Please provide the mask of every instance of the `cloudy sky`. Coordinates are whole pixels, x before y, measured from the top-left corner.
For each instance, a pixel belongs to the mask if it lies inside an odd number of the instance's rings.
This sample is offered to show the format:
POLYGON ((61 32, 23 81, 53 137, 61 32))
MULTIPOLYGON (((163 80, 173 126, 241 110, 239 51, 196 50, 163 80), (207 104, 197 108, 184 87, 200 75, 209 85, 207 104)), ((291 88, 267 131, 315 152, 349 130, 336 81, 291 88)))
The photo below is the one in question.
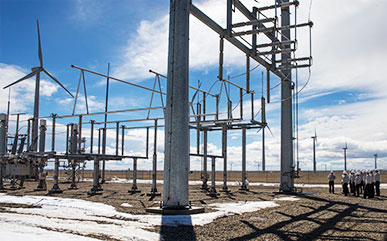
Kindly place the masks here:
MULTIPOLYGON (((384 46, 387 39, 387 26, 383 20, 387 5, 385 0, 344 0, 340 1, 330 0, 302 0, 297 11, 297 23, 307 22, 309 18, 313 21, 312 38, 313 66, 310 73, 307 68, 297 72, 300 89, 309 80, 299 97, 299 160, 301 170, 312 170, 312 137, 317 132, 317 170, 343 169, 343 148, 346 142, 348 147, 348 169, 368 169, 374 167, 374 154, 378 153, 378 168, 387 168, 387 84, 384 69, 386 61, 387 50, 384 46)), ((75 95, 77 88, 80 71, 70 67, 72 64, 106 74, 109 62, 111 76, 153 88, 156 79, 149 69, 166 75, 168 41, 169 1, 153 0, 110 1, 80 0, 54 1, 42 0, 0 0, 0 87, 4 86, 28 74, 31 68, 39 65, 36 20, 39 18, 44 66, 75 95)), ((201 82, 201 88, 218 94, 221 86, 217 81, 219 37, 191 15, 190 22, 190 85, 197 86, 201 82)), ((280 121, 279 86, 271 91, 272 103, 267 105, 267 120, 273 135, 266 131, 266 165, 268 170, 279 170, 280 138, 280 121)), ((44 117, 54 113, 61 115, 72 114, 75 100, 42 73, 40 115, 44 117)), ((109 95, 109 110, 141 108, 150 106, 151 93, 111 80, 109 95)), ((26 119, 30 117, 33 109, 34 80, 30 79, 12 87, 11 94, 11 114, 23 113, 20 132, 26 132, 26 119)), ((85 73, 89 112, 103 111, 105 106, 106 79, 85 73)), ((231 78, 245 72, 245 55, 226 42, 224 54, 225 58, 224 76, 231 78)), ((225 0, 193 0, 194 4, 224 28, 226 20, 225 0)), ((247 141, 248 170, 257 170, 261 164, 261 132, 249 131, 247 141)), ((125 149, 127 154, 145 155, 146 129, 125 131, 125 149)), ((241 131, 230 131, 228 137, 228 167, 237 170, 241 168, 241 131)), ((297 29, 298 46, 297 57, 309 56, 309 29, 297 29)), ((78 121, 76 117, 59 120, 57 145, 60 152, 64 146, 65 124, 78 121)), ((148 112, 133 112, 108 116, 110 121, 147 118, 148 112)), ((220 155, 221 143, 221 133, 209 133, 209 152, 220 155)), ((263 68, 259 66, 251 72, 252 88, 258 92, 262 89, 261 80, 263 68)), ((163 129, 158 129, 158 167, 163 168, 163 129)), ((86 113, 83 85, 81 85, 76 114, 86 113)), ((0 112, 7 112, 8 90, 0 89, 0 112)), ((122 162, 109 163, 108 169, 128 169, 133 161, 129 159, 122 162)), ((247 7, 271 5, 274 1, 242 0, 247 7)), ((108 152, 115 152, 115 130, 109 131, 108 152)), ((249 98, 244 98, 244 119, 251 120, 249 98)), ((239 90, 229 87, 230 95, 235 108, 238 102, 239 90)), ((201 159, 191 158, 191 169, 197 170, 201 169, 201 159)), ((85 148, 90 148, 90 125, 84 124, 84 137, 89 138, 85 148)), ((151 159, 139 162, 139 169, 151 169, 151 159)), ((259 93, 254 102, 255 114, 260 111, 260 98, 259 93)), ((192 132, 191 144, 192 152, 196 151, 196 134, 192 132)), ((103 116, 84 117, 84 123, 92 120, 101 121, 103 116)), ((160 96, 155 94, 152 106, 161 106, 160 96)), ((244 85, 244 75, 232 79, 239 85, 244 85)), ((225 92, 223 88, 221 111, 226 111, 225 92)), ((141 123, 125 123, 126 126, 146 126, 153 122, 141 123)), ((150 153, 153 153, 153 129, 150 129, 150 153)), ((162 111, 151 111, 150 117, 162 117, 162 111)), ((14 134, 15 116, 10 121, 10 132, 14 134)), ((272 75, 271 86, 278 84, 280 79, 272 75)), ((234 22, 244 21, 241 15, 236 12, 234 22)), ((214 103, 209 98, 208 111, 214 111, 214 103)), ((160 78, 161 89, 165 91, 166 79, 160 78)), ((251 60, 251 69, 258 64, 251 60)), ((232 114, 239 115, 239 106, 232 114)), ((220 159, 217 164, 220 170, 222 165, 220 159)), ((52 143, 48 137, 47 148, 52 143)), ((292 12, 292 22, 296 16, 292 12)), ((294 82, 296 73, 292 72, 294 82)))

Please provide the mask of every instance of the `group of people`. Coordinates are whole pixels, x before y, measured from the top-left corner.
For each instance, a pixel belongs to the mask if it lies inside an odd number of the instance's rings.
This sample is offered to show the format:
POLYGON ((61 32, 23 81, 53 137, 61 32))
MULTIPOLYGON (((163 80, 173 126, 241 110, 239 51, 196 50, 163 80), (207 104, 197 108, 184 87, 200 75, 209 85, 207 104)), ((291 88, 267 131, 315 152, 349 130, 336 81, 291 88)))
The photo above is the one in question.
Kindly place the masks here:
MULTIPOLYGON (((358 197, 363 194, 363 198, 374 198, 375 195, 380 197, 380 174, 378 170, 371 170, 369 171, 351 171, 348 175, 347 171, 343 171, 343 174, 341 178, 342 188, 342 192, 346 197, 350 194, 358 197)), ((334 193, 334 181, 336 178, 333 172, 328 175, 329 185, 329 193, 334 193)))

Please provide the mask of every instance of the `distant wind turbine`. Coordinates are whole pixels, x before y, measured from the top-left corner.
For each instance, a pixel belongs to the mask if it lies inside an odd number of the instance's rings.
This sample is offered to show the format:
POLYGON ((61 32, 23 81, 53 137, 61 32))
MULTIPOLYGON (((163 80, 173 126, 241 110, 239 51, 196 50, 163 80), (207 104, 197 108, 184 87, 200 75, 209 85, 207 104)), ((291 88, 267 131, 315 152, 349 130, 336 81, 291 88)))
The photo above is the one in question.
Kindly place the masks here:
POLYGON ((344 152, 344 170, 346 171, 347 170, 346 155, 346 151, 348 148, 347 149, 347 144, 345 141, 345 147, 343 148, 344 152))
POLYGON ((39 23, 37 19, 38 44, 38 55, 40 63, 40 67, 34 67, 32 68, 32 72, 28 74, 20 79, 4 87, 3 89, 5 89, 14 85, 22 81, 34 77, 32 76, 36 76, 35 90, 34 111, 32 131, 32 134, 31 151, 37 151, 38 128, 39 108, 39 104, 40 82, 40 73, 43 72, 53 80, 65 90, 70 96, 74 97, 57 79, 44 68, 43 64, 43 60, 41 44, 40 36, 39 23))
POLYGON ((316 148, 317 138, 316 129, 315 132, 314 136, 310 137, 313 139, 313 172, 316 173, 316 148))

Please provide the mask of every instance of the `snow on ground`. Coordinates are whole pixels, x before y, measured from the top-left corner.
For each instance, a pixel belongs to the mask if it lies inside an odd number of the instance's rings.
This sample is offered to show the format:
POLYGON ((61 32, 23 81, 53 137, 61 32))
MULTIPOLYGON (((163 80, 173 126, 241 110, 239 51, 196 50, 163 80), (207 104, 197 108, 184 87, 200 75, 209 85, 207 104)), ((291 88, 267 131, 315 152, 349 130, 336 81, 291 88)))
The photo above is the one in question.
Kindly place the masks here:
MULTIPOLYGON (((96 240, 79 235, 89 235, 106 236, 122 240, 160 240, 160 234, 148 230, 156 226, 203 225, 210 223, 220 217, 249 212, 253 212, 265 208, 279 206, 275 201, 268 201, 224 203, 216 203, 208 205, 208 207, 215 210, 214 212, 191 215, 161 216, 157 215, 136 215, 119 212, 112 206, 100 203, 87 201, 83 200, 41 196, 12 196, 5 194, 0 194, 0 203, 32 205, 29 207, 4 207, 7 211, 0 214, 0 231, 2 238, 9 237, 4 240, 25 240, 27 237, 30 241, 37 240, 50 240, 54 239, 59 240, 96 240)), ((294 201, 299 199, 293 198, 275 199, 282 200, 294 201)))

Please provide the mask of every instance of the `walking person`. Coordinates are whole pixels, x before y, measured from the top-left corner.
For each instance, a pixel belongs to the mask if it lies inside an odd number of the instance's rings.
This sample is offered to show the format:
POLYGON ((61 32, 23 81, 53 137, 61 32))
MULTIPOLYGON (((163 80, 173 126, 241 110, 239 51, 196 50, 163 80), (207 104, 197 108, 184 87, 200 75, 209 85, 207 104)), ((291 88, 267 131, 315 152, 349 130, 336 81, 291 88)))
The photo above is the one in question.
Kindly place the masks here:
POLYGON ((361 183, 360 194, 363 194, 364 190, 365 182, 365 173, 363 169, 361 172, 360 170, 361 183))
POLYGON ((356 193, 357 198, 358 197, 360 196, 361 184, 362 178, 360 172, 357 172, 355 176, 356 193))
POLYGON ((352 195, 355 195, 355 177, 354 172, 352 169, 349 176, 349 180, 350 192, 352 195))
POLYGON ((328 176, 329 184, 329 193, 333 193, 334 195, 334 182, 336 178, 333 172, 332 170, 328 176))
POLYGON ((349 178, 346 171, 344 171, 342 176, 341 181, 343 189, 343 192, 346 197, 348 194, 348 188, 349 178))
POLYGON ((363 198, 371 198, 371 190, 372 176, 371 176, 369 171, 367 171, 365 179, 365 188, 363 198))
POLYGON ((374 198, 375 194, 375 178, 374 173, 371 169, 370 174, 371 178, 370 193, 370 198, 374 198))
POLYGON ((378 170, 375 170, 375 184, 376 196, 380 196, 380 174, 378 170))

